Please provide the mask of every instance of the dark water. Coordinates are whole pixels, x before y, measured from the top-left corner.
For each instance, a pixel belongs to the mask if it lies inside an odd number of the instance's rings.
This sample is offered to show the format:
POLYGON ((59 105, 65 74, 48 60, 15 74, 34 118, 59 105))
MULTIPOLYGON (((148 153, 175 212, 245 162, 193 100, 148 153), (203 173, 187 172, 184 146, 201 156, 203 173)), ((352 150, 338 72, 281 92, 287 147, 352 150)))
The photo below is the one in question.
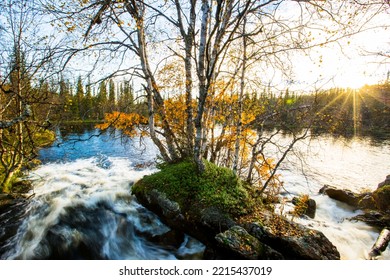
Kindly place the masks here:
POLYGON ((145 150, 146 145, 151 146, 149 142, 128 141, 125 146, 116 131, 102 133, 96 129, 90 128, 77 133, 67 133, 67 131, 59 131, 57 142, 51 147, 41 150, 40 155, 43 165, 28 175, 33 180, 35 197, 23 209, 18 232, 11 238, 3 240, 0 251, 2 259, 186 259, 201 258, 204 246, 195 240, 171 230, 163 224, 155 215, 139 205, 131 193, 131 185, 143 176, 156 171, 150 163, 155 162, 156 152, 152 149, 145 150))

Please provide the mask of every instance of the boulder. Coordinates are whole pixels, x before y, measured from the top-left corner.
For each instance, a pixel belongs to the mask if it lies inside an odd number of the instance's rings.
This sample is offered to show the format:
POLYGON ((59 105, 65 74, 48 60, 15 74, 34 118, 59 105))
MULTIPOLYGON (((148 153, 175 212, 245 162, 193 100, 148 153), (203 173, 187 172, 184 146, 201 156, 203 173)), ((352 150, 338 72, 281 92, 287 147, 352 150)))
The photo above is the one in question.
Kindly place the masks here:
POLYGON ((325 236, 322 232, 306 228, 302 226, 291 222, 287 220, 282 221, 289 232, 289 234, 285 235, 276 234, 270 227, 262 225, 261 223, 250 223, 246 225, 246 228, 250 234, 256 237, 261 242, 269 246, 283 255, 284 259, 309 260, 336 260, 340 259, 340 255, 337 249, 325 236))
POLYGON ((373 192, 373 195, 372 195, 375 202, 377 208, 381 211, 390 213, 390 184, 386 185, 383 185, 373 192))
POLYGON ((351 218, 349 218, 349 220, 354 221, 360 221, 365 223, 376 228, 381 229, 385 227, 389 227, 390 229, 390 215, 386 215, 382 212, 371 210, 364 213, 351 218))
POLYGON ((331 198, 336 200, 347 204, 353 207, 358 207, 360 199, 361 199, 361 195, 358 195, 349 190, 345 189, 339 189, 335 187, 327 185, 324 185, 319 191, 319 193, 328 195, 331 198))
POLYGON ((360 196, 360 199, 358 203, 358 207, 359 209, 376 210, 377 208, 375 201, 373 197, 372 193, 365 193, 360 196))
POLYGON ((390 185, 390 175, 387 175, 385 180, 382 182, 378 184, 378 189, 386 185, 390 185))
POLYGON ((315 218, 316 206, 316 202, 315 200, 308 197, 303 199, 298 197, 294 197, 292 200, 292 203, 297 206, 298 205, 302 204, 304 206, 300 208, 303 210, 298 214, 301 215, 306 215, 311 218, 313 219, 315 218))
POLYGON ((241 259, 255 260, 258 259, 283 259, 282 255, 268 246, 262 243, 256 238, 248 233, 245 229, 239 226, 234 226, 222 233, 217 234, 215 238, 219 246, 227 250, 231 253, 233 257, 236 256, 241 259))

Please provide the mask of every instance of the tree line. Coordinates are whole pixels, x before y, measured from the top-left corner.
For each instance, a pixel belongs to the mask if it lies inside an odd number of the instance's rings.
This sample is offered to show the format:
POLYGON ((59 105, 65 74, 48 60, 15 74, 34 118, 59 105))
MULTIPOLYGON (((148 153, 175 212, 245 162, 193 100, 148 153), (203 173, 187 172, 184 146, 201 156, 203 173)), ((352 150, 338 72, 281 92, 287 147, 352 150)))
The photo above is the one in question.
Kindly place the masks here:
POLYGON ((134 95, 134 89, 130 81, 126 81, 116 82, 112 79, 102 81, 94 85, 84 81, 80 75, 75 84, 61 77, 60 82, 44 83, 41 86, 41 90, 45 91, 47 96, 51 99, 50 104, 53 105, 52 112, 50 119, 55 122, 74 121, 102 121, 106 113, 116 111, 120 111, 125 113, 129 113, 135 110, 137 106, 134 95))

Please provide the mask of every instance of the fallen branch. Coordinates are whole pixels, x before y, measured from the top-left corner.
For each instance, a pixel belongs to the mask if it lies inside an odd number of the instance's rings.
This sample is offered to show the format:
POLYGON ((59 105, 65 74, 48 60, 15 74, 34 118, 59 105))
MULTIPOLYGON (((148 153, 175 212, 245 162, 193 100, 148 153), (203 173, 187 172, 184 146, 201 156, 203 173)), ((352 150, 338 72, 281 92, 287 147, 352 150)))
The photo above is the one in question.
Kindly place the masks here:
POLYGON ((375 243, 372 247, 371 250, 368 255, 369 259, 375 259, 375 257, 379 256, 384 251, 385 251, 390 241, 390 230, 386 228, 384 228, 379 235, 375 243))

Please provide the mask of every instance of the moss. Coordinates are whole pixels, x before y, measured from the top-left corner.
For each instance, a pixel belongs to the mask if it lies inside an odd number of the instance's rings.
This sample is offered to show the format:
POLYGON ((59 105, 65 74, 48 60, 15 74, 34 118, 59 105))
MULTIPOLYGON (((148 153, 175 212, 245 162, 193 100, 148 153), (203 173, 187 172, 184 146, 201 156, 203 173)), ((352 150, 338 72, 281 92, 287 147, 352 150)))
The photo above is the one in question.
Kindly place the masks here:
POLYGON ((134 185, 132 189, 133 193, 149 191, 153 188, 165 193, 169 198, 179 203, 180 207, 186 212, 196 207, 204 208, 212 206, 216 206, 223 211, 232 215, 232 217, 238 217, 252 210, 254 204, 249 193, 249 187, 242 181, 229 169, 219 167, 209 162, 205 161, 205 172, 200 175, 197 171, 196 166, 192 161, 189 160, 178 163, 161 166, 161 171, 145 177, 134 185))
POLYGON ((383 211, 390 211, 390 185, 384 185, 376 190, 373 194, 373 195, 377 208, 383 211))

